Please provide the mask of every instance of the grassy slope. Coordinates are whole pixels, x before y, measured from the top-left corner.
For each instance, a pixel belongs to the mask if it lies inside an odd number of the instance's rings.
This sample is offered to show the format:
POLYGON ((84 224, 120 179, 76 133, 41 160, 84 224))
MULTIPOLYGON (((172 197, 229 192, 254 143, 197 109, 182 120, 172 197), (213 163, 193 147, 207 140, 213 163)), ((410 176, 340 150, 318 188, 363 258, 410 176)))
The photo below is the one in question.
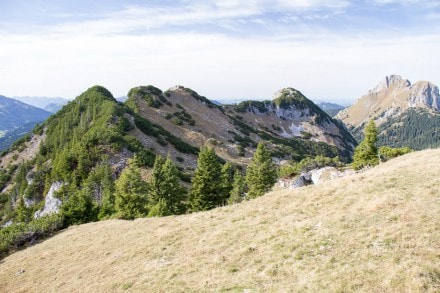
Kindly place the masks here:
POLYGON ((268 194, 250 202, 205 212, 181 216, 130 221, 114 220, 72 227, 41 243, 13 254, 0 261, 0 292, 27 291, 78 291, 98 292, 126 291, 158 292, 181 291, 226 291, 241 292, 248 288, 255 292, 282 291, 361 291, 369 292, 406 291, 440 291, 440 188, 438 184, 438 175, 440 171, 440 150, 430 150, 406 155, 363 173, 336 180, 327 184, 268 194))

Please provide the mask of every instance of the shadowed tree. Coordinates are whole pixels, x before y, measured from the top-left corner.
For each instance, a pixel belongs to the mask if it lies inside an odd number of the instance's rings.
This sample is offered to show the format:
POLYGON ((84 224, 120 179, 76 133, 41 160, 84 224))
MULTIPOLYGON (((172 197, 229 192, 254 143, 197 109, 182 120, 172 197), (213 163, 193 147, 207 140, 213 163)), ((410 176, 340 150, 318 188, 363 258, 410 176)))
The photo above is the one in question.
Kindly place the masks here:
POLYGON ((232 204, 241 202, 243 200, 245 191, 246 191, 246 185, 245 180, 243 176, 240 171, 241 170, 236 170, 234 174, 232 185, 232 189, 230 192, 230 196, 228 200, 228 204, 232 204))

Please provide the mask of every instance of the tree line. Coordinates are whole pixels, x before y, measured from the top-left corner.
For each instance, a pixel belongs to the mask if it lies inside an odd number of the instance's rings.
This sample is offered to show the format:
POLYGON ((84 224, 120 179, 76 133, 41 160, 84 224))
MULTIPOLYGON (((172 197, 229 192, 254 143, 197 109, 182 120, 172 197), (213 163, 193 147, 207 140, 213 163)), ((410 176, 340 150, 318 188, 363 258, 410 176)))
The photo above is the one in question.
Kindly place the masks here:
POLYGON ((259 143, 253 158, 245 173, 228 162, 222 164, 213 149, 209 147, 203 147, 200 151, 195 172, 189 191, 181 186, 179 171, 170 158, 156 157, 150 181, 146 183, 142 178, 140 170, 131 160, 115 183, 115 190, 112 197, 104 202, 113 203, 114 209, 106 208, 105 216, 127 219, 148 216, 166 216, 207 210, 217 207, 240 202, 247 198, 254 198, 261 195, 270 190, 276 180, 276 169, 269 152, 263 143, 259 143))

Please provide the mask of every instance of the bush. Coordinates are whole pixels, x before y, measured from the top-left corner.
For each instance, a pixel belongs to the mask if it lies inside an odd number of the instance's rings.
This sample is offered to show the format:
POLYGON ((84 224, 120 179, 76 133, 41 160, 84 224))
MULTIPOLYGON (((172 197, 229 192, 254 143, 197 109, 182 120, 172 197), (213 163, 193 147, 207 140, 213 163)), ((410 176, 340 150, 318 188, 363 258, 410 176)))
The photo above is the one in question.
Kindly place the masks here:
POLYGON ((58 214, 53 214, 41 218, 32 220, 29 224, 19 223, 13 224, 0 230, 0 254, 8 253, 12 249, 21 247, 27 244, 32 244, 37 240, 47 236, 54 232, 58 230, 62 227, 64 219, 62 215, 58 214))
POLYGON ((379 148, 379 156, 381 160, 382 161, 386 161, 393 158, 412 152, 413 150, 408 147, 398 148, 394 148, 386 146, 383 146, 379 148))

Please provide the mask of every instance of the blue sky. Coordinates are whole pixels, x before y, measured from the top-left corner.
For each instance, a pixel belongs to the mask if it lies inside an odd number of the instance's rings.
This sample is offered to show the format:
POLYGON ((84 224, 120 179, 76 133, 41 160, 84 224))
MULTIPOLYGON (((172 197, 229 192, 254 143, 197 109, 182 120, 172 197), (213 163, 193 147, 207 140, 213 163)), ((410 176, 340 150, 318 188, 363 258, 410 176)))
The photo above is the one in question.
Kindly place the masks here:
POLYGON ((270 99, 273 93, 284 87, 295 87, 313 100, 324 100, 349 104, 371 89, 388 74, 399 74, 412 81, 429 80, 437 84, 440 80, 440 0, 374 0, 370 1, 330 0, 254 0, 240 1, 236 0, 126 1, 109 0, 95 1, 58 1, 34 0, 10 1, 0 0, 0 94, 8 96, 57 96, 73 98, 96 83, 107 87, 116 97, 125 95, 131 87, 150 84, 166 89, 175 85, 187 86, 212 99, 270 99))

